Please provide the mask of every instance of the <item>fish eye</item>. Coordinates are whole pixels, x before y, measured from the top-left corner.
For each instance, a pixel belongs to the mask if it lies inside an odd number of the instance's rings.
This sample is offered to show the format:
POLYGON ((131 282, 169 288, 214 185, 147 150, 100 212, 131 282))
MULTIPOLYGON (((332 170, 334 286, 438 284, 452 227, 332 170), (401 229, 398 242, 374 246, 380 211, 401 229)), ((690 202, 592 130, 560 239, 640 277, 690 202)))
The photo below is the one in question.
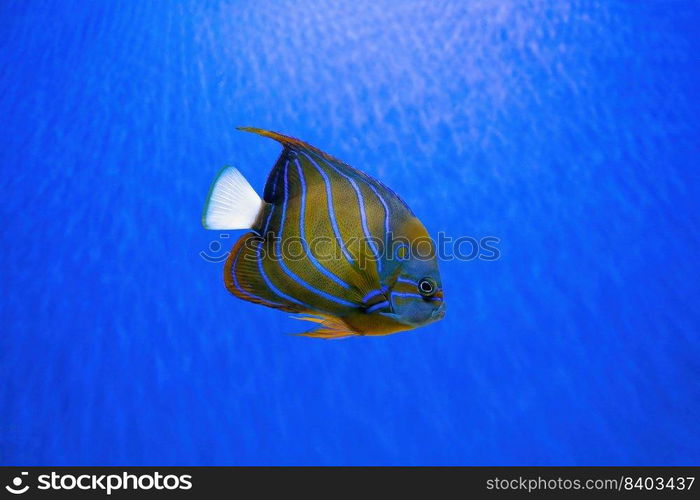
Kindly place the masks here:
POLYGON ((420 293, 425 297, 430 297, 434 295, 437 289, 436 283, 430 278, 427 277, 420 280, 418 284, 418 288, 420 293))

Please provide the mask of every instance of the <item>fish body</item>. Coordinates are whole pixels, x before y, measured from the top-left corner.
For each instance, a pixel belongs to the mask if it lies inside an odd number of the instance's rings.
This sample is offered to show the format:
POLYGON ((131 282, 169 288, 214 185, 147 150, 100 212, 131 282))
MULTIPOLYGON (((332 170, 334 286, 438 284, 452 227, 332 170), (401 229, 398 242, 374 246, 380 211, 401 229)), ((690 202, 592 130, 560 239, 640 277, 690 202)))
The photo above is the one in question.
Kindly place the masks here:
POLYGON ((223 170, 212 186, 203 217, 204 226, 211 229, 251 229, 234 244, 225 264, 224 278, 227 289, 241 299, 297 314, 297 318, 318 323, 317 328, 302 335, 324 338, 339 338, 354 335, 384 335, 414 328, 442 318, 445 310, 442 286, 433 243, 423 225, 408 207, 394 192, 372 177, 297 139, 261 129, 241 128, 246 131, 274 139, 283 146, 282 153, 269 174, 261 200, 238 171, 230 167, 223 170))

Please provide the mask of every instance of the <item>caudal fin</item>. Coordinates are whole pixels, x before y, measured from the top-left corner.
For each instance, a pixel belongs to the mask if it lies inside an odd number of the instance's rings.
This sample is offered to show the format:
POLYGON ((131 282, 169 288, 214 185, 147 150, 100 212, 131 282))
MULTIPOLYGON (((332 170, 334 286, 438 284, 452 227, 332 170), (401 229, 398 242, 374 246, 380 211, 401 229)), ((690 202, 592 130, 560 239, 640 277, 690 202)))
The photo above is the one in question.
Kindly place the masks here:
POLYGON ((253 226, 263 205, 262 200, 240 172, 232 167, 226 167, 218 175, 212 184, 203 212, 202 219, 203 226, 207 229, 220 230, 249 229, 253 226))

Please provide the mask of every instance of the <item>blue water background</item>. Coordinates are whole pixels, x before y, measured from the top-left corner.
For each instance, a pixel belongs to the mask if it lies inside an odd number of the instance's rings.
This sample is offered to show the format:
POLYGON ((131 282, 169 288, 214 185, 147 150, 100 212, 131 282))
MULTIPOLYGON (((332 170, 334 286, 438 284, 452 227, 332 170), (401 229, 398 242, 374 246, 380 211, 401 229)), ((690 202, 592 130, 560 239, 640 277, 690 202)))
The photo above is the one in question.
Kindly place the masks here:
POLYGON ((0 160, 1 167, 0 464, 698 464, 700 460, 700 141, 698 2, 688 1, 278 1, 57 1, 2 1, 0 8, 0 160), (222 165, 235 164, 259 191, 280 149, 274 142, 234 130, 239 124, 263 127, 303 138, 384 181, 402 196, 433 234, 500 237, 500 260, 441 263, 448 310, 445 320, 406 334, 331 342, 287 335, 306 326, 283 313, 234 299, 223 287, 222 268, 199 257, 214 242, 233 243, 200 227, 200 214, 210 182, 222 165))

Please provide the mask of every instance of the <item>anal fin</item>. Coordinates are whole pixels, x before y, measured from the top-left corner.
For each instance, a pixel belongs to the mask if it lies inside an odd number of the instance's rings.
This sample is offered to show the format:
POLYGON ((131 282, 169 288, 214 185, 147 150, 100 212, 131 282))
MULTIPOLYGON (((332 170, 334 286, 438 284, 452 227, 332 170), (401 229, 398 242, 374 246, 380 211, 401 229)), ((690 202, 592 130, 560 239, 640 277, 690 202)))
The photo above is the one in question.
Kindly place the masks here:
POLYGON ((298 334, 300 336, 327 339, 338 339, 361 335, 356 331, 355 331, 341 320, 337 318, 333 317, 299 316, 295 316, 294 319, 313 322, 321 325, 317 328, 298 334))

